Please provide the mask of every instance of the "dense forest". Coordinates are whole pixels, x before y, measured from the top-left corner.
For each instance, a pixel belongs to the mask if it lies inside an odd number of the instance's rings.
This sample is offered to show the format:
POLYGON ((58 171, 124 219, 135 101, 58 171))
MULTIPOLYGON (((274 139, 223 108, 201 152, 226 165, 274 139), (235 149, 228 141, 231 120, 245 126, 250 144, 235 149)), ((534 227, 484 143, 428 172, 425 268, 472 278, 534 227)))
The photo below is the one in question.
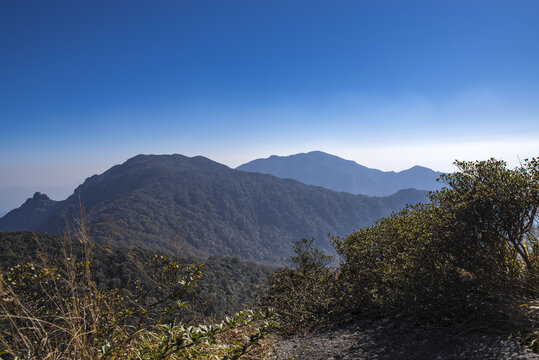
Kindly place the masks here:
MULTIPOLYGON (((199 318, 222 318, 226 315, 237 312, 253 304, 257 295, 258 288, 275 269, 255 263, 243 261, 237 258, 218 256, 213 256, 206 258, 183 258, 166 254, 168 257, 185 265, 194 264, 203 264, 203 277, 197 282, 197 286, 190 295, 190 305, 184 310, 190 315, 195 315, 199 318)), ((54 235, 26 232, 0 233, 0 268, 6 269, 25 262, 40 263, 55 263, 63 261, 67 250, 75 262, 81 262, 86 256, 83 245, 77 240, 54 235)), ((149 281, 145 264, 154 256, 165 256, 165 254, 146 249, 138 248, 129 249, 105 246, 93 243, 90 254, 92 277, 98 286, 109 290, 118 289, 126 289, 133 290, 140 281, 149 281)))

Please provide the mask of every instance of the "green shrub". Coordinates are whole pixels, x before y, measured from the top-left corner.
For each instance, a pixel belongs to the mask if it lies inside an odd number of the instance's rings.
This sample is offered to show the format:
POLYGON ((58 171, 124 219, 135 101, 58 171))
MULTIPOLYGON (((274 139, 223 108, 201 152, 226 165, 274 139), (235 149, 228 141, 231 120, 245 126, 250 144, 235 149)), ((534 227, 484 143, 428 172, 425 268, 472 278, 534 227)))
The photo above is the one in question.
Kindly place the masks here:
POLYGON ((539 320, 539 244, 537 234, 539 199, 539 159, 533 159, 513 170, 507 169, 504 161, 491 160, 475 162, 455 162, 461 171, 440 177, 448 185, 441 190, 430 194, 430 203, 411 206, 343 238, 334 238, 332 242, 340 258, 340 268, 329 269, 327 259, 317 250, 311 248, 312 243, 303 240, 296 245, 295 268, 285 268, 272 278, 265 302, 271 304, 290 326, 307 328, 306 324, 314 325, 343 316, 400 316, 426 322, 449 323, 475 327, 512 326, 529 333, 528 343, 532 344, 537 335, 539 320))
POLYGON ((71 242, 66 239, 63 248, 63 255, 58 259, 43 258, 40 263, 26 263, 14 266, 1 273, 0 282, 0 359, 185 359, 212 358, 235 359, 245 355, 273 326, 272 311, 257 312, 245 311, 214 325, 198 325, 187 320, 184 310, 188 304, 184 301, 202 276, 202 265, 184 265, 161 256, 154 256, 140 266, 141 276, 132 289, 121 289, 111 290, 97 286, 93 278, 91 255, 92 245, 82 231, 80 239, 84 247, 83 256, 78 258, 70 248, 71 242))
POLYGON ((378 315, 397 314, 422 318, 437 314, 440 319, 446 318, 459 304, 455 300, 455 294, 466 292, 471 279, 461 276, 456 269, 450 266, 446 254, 442 252, 439 246, 439 237, 443 235, 443 227, 440 227, 440 213, 432 205, 417 205, 383 219, 373 226, 356 232, 344 239, 334 239, 335 246, 342 259, 341 271, 339 280, 347 295, 346 300, 349 311, 361 315, 378 315))
POLYGON ((413 206, 379 221, 372 227, 363 229, 335 242, 337 250, 343 260, 340 280, 349 293, 349 299, 355 311, 360 313, 371 310, 382 313, 401 314, 421 318, 455 322, 466 320, 513 318, 520 302, 538 295, 535 283, 539 262, 539 248, 536 235, 537 211, 539 204, 539 162, 534 158, 515 170, 507 169, 505 162, 492 160, 477 162, 456 162, 459 172, 440 177, 448 186, 430 195, 431 203, 413 206))
POLYGON ((328 321, 334 313, 335 297, 335 288, 336 272, 327 266, 332 262, 333 258, 324 254, 313 246, 314 239, 309 240, 303 239, 295 243, 294 249, 295 255, 290 259, 294 267, 285 267, 271 277, 267 288, 262 299, 262 305, 277 309, 280 317, 280 329, 285 332, 297 331, 306 326, 313 326, 328 321))

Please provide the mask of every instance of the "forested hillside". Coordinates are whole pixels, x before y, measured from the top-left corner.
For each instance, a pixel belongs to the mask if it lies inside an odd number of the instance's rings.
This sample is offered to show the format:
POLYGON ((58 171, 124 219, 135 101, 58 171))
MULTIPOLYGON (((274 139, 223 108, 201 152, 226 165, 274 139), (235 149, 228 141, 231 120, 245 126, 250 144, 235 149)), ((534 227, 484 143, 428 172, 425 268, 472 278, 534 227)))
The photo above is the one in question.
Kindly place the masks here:
POLYGON ((0 219, 0 230, 9 231, 29 230, 61 235, 74 220, 80 217, 82 207, 92 238, 98 242, 123 247, 136 246, 191 255, 205 256, 210 254, 234 256, 273 264, 282 263, 289 257, 292 244, 298 239, 315 237, 322 248, 331 249, 327 234, 344 235, 372 223, 379 218, 410 204, 426 200, 426 191, 403 190, 389 197, 371 197, 336 192, 315 186, 309 186, 294 180, 286 180, 267 175, 237 171, 202 157, 189 158, 181 155, 139 155, 98 175, 89 178, 65 201, 56 202, 39 193, 20 207, 0 219))
MULTIPOLYGON (((234 313, 252 305, 258 292, 258 288, 275 269, 254 263, 242 261, 237 258, 214 256, 205 259, 199 258, 181 258, 168 256, 174 260, 179 261, 184 264, 203 264, 203 275, 189 298, 190 303, 185 313, 202 318, 207 317, 218 318, 234 313)), ((54 235, 28 232, 0 232, 0 269, 5 269, 26 262, 42 263, 43 258, 52 263, 64 261, 66 250, 71 251, 75 261, 80 262, 85 260, 84 246, 78 241, 54 235)), ((154 251, 140 248, 126 249, 93 244, 91 251, 92 275, 98 286, 107 289, 134 290, 138 281, 150 281, 145 274, 145 264, 155 255, 164 255, 154 251)))

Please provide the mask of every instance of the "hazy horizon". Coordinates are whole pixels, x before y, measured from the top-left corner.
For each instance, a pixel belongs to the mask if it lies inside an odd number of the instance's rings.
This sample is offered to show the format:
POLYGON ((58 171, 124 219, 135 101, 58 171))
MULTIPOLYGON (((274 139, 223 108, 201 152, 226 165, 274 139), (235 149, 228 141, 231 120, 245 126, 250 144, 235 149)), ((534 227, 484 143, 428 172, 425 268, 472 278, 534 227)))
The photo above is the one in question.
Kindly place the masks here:
MULTIPOLYGON (((41 184, 24 186, 16 185, 0 187, 0 204, 3 204, 0 208, 0 218, 11 210, 18 207, 23 204, 25 200, 31 197, 37 192, 45 194, 50 198, 57 201, 64 200, 73 193, 77 186, 82 184, 86 178, 101 174, 113 166, 124 162, 129 159, 127 158, 119 162, 111 165, 105 169, 89 173, 79 180, 71 183, 66 183, 59 185, 41 184)), ((424 166, 420 164, 416 164, 400 169, 383 169, 373 166, 367 166, 367 167, 384 171, 392 171, 397 172, 409 169, 414 166, 424 166)), ((223 163, 231 168, 235 168, 248 162, 259 158, 254 158, 236 165, 232 165, 223 163)), ((281 156, 287 156, 301 154, 298 153, 294 154, 273 154, 260 158, 267 158, 274 155, 281 156)), ((455 166, 454 169, 447 170, 442 172, 451 172, 457 168, 455 166)), ((301 153, 307 153, 313 151, 321 151, 319 150, 310 150, 301 153)), ((150 154, 153 155, 167 155, 165 154, 150 154)), ((343 158, 347 161, 352 159, 343 158)), ((367 165, 358 163, 360 165, 366 166, 367 165)), ((436 168, 431 170, 439 171, 436 168)), ((193 155, 189 157, 198 156, 199 155, 193 155)))
MULTIPOLYGON (((0 143, 0 188, 26 188, 44 192, 48 188, 58 196, 91 175, 100 173, 138 154, 166 154, 201 155, 234 168, 256 158, 321 150, 368 167, 397 172, 418 165, 445 172, 454 171, 453 160, 505 159, 512 168, 525 158, 538 155, 539 143, 539 44, 539 2, 529 0, 476 2, 464 1, 284 1, 181 1, 79 2, 53 0, 0 3, 0 114, 2 135, 0 143)), ((8 195, 0 195, 0 212, 10 200, 8 195)))
MULTIPOLYGON (((66 183, 59 185, 41 184, 22 186, 18 185, 4 186, 0 186, 0 198, 2 206, 0 208, 0 217, 1 217, 11 210, 18 207, 23 204, 25 200, 31 197, 37 192, 45 194, 50 198, 57 201, 64 200, 73 193, 77 186, 83 183, 85 179, 94 175, 98 175, 104 172, 113 166, 122 163, 127 160, 127 158, 118 163, 114 164, 103 170, 98 170, 93 173, 89 173, 83 177, 79 182, 75 180, 71 183, 66 183)), ((259 158, 254 158, 236 165, 224 164, 231 168, 235 168, 252 160, 258 159, 259 158)), ((286 154, 277 156, 285 156, 294 155, 296 154, 286 154)), ((317 149, 304 152, 318 151, 317 149)), ((391 169, 383 171, 396 171, 391 169)), ((395 170, 399 171, 407 169, 395 170)))

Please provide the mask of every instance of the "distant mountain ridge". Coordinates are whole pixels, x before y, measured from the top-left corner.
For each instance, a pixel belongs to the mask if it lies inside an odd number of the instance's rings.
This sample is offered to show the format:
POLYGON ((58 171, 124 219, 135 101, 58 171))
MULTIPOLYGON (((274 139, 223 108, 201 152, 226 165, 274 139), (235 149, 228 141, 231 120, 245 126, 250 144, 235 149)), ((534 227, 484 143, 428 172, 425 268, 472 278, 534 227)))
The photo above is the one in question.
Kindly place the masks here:
POLYGON ((0 217, 4 216, 5 214, 21 205, 24 201, 38 190, 43 193, 45 193, 53 199, 64 199, 73 191, 73 186, 70 187, 66 185, 48 185, 40 186, 39 189, 31 186, 24 186, 14 185, 10 186, 0 187, 0 217))
POLYGON ((139 246, 144 248, 179 251, 183 255, 228 255, 273 264, 282 263, 290 254, 293 243, 301 238, 315 237, 322 248, 330 248, 326 234, 345 235, 411 203, 426 201, 426 191, 404 190, 387 197, 370 197, 337 192, 288 179, 282 179, 269 175, 238 171, 200 156, 191 158, 176 155, 139 155, 111 168, 102 174, 89 177, 64 201, 55 201, 38 192, 23 204, 0 219, 0 231, 35 231, 58 234, 63 232, 67 223, 80 216, 79 193, 92 237, 98 242, 125 247, 139 246))
POLYGON ((438 190, 442 186, 436 180, 442 173, 420 166, 416 166, 400 172, 385 172, 380 170, 368 168, 350 160, 346 160, 336 156, 319 151, 313 151, 308 153, 303 153, 287 156, 279 156, 273 155, 268 158, 254 160, 237 167, 237 170, 270 174, 282 178, 288 178, 297 180, 307 184, 321 186, 336 191, 342 191, 354 194, 362 194, 372 196, 385 196, 390 195, 400 190, 411 188, 423 190, 438 190))

